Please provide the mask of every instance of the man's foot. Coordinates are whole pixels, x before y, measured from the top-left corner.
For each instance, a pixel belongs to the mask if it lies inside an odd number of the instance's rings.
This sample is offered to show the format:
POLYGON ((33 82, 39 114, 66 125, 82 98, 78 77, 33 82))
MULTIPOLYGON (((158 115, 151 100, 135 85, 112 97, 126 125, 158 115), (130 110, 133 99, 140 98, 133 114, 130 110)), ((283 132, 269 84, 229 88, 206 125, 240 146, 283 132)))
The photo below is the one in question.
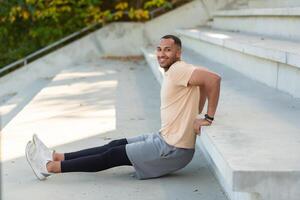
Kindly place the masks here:
POLYGON ((32 140, 34 144, 38 150, 39 151, 43 154, 46 159, 49 160, 53 161, 53 156, 54 150, 49 149, 38 137, 35 133, 32 140))
POLYGON ((41 154, 31 140, 27 144, 25 151, 25 154, 28 162, 37 178, 40 180, 44 180, 49 176, 52 174, 47 171, 47 164, 50 160, 44 157, 42 153, 41 154))

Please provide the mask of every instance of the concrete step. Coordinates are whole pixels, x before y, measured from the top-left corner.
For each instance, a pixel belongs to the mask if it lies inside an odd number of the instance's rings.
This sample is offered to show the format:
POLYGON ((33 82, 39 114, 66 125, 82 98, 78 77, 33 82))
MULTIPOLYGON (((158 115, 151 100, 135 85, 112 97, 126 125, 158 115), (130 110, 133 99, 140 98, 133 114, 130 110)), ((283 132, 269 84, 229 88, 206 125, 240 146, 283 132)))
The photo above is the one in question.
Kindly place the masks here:
MULTIPOLYGON (((222 78, 221 94, 215 123, 210 127, 204 127, 201 135, 197 140, 197 144, 205 153, 211 164, 211 168, 215 173, 231 200, 281 200, 285 199, 294 200, 298 199, 300 192, 298 189, 300 186, 300 155, 296 152, 300 152, 300 125, 298 119, 300 115, 300 101, 285 94, 252 80, 220 63, 214 62, 206 58, 195 52, 185 48, 183 51, 183 60, 193 64, 206 67, 220 74, 222 78)), ((159 67, 155 59, 153 50, 144 50, 148 63, 152 68, 157 70, 159 67)))
POLYGON ((85 200, 98 199, 115 200, 121 196, 123 200, 147 200, 184 199, 195 200, 199 199, 208 200, 227 200, 226 196, 218 182, 210 171, 206 160, 202 152, 198 148, 192 162, 185 168, 177 172, 159 179, 152 179, 145 181, 139 181, 132 177, 134 171, 132 167, 125 166, 95 173, 68 173, 52 176, 45 181, 41 182, 36 179, 25 158, 24 151, 26 143, 31 137, 34 132, 50 147, 60 152, 68 152, 103 145, 114 139, 129 137, 156 131, 160 128, 159 107, 160 103, 159 92, 160 88, 149 68, 144 61, 136 62, 129 62, 111 61, 98 59, 98 62, 88 62, 62 71, 45 87, 38 93, 22 111, 18 113, 4 129, 1 136, 1 171, 2 191, 1 200, 24 199, 39 200, 42 195, 44 200, 51 200, 57 193, 60 200, 68 200, 71 196, 73 200, 87 199, 85 200))
POLYGON ((269 38, 253 35, 230 32, 217 30, 205 27, 202 28, 181 30, 176 31, 181 37, 184 44, 205 56, 234 69, 255 80, 259 81, 269 86, 288 93, 295 97, 300 98, 300 43, 293 42, 282 40, 277 40, 269 38))
POLYGON ((300 1, 298 0, 250 0, 248 4, 250 8, 267 8, 290 7, 300 6, 300 1))
POLYGON ((300 27, 300 7, 295 7, 291 8, 255 8, 232 10, 224 10, 218 11, 214 13, 214 21, 211 27, 218 29, 243 32, 268 36, 275 38, 289 40, 300 41, 300 29, 297 27, 300 27))

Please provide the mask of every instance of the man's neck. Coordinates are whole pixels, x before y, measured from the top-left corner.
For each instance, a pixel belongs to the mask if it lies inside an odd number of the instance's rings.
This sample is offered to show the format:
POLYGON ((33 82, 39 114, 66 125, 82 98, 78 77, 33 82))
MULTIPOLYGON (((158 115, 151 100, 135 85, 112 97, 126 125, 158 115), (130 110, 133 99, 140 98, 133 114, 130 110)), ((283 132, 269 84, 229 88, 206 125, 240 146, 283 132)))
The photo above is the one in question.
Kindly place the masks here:
POLYGON ((171 66, 175 63, 182 60, 179 60, 181 59, 177 60, 174 62, 168 67, 167 68, 163 68, 165 73, 166 72, 167 72, 171 66))

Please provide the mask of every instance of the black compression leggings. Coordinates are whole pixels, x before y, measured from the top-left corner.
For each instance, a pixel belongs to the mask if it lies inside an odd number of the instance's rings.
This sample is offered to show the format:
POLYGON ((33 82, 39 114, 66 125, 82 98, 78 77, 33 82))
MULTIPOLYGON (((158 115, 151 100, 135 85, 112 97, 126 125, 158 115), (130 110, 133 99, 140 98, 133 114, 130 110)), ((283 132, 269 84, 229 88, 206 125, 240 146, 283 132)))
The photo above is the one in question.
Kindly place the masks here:
POLYGON ((114 140, 109 143, 105 145, 88 149, 81 150, 76 152, 68 153, 64 153, 65 160, 61 162, 61 173, 70 172, 93 172, 100 171, 114 167, 119 166, 126 165, 133 166, 128 157, 126 153, 125 145, 128 144, 127 140, 124 138, 118 140, 114 140))

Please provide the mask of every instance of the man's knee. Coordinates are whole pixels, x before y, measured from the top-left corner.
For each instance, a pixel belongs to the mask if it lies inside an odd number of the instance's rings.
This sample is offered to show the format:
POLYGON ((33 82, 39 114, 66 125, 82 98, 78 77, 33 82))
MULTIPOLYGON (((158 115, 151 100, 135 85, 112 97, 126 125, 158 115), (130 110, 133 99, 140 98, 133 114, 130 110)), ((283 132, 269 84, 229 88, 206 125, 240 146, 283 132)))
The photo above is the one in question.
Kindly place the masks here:
POLYGON ((114 140, 108 143, 108 144, 110 147, 114 147, 128 144, 127 140, 125 139, 127 138, 121 138, 123 139, 114 140))

